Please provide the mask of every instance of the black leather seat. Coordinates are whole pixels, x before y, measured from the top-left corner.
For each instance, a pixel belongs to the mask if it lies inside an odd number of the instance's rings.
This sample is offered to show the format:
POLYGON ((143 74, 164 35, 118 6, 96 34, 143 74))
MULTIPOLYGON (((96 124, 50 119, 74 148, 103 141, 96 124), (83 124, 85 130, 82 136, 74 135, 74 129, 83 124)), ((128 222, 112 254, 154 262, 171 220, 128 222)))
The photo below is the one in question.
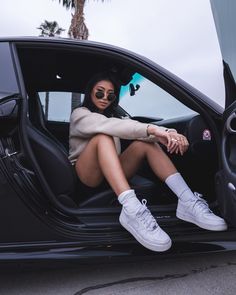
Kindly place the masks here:
MULTIPOLYGON (((112 189, 107 186, 99 191, 94 190, 94 194, 89 194, 86 199, 82 200, 80 203, 80 207, 105 207, 110 206, 114 207, 119 205, 116 194, 112 191, 112 189)), ((137 175, 136 175, 129 181, 131 188, 133 188, 134 189, 139 199, 147 199, 148 202, 151 203, 156 191, 156 184, 151 181, 141 176, 137 175)))
POLYGON ((29 116, 30 121, 35 128, 43 133, 48 137, 52 139, 59 147, 61 149, 66 153, 67 152, 63 144, 50 132, 46 126, 46 120, 42 104, 38 93, 31 93, 29 96, 28 102, 29 116))
POLYGON ((43 109, 43 107, 40 100, 39 94, 37 92, 35 93, 29 93, 28 97, 28 103, 29 117, 32 124, 38 129, 42 131, 48 132, 46 125, 45 115, 43 109))
POLYGON ((62 195, 65 195, 72 199, 76 200, 77 198, 76 185, 77 187, 77 177, 73 168, 71 164, 68 159, 68 156, 64 149, 61 149, 55 141, 51 138, 31 125, 26 127, 28 135, 32 148, 33 152, 35 156, 39 166, 48 184, 52 191, 58 198, 62 195))
MULTIPOLYGON (((98 189, 93 189, 92 194, 86 195, 79 184, 78 178, 73 167, 68 159, 68 155, 50 138, 30 124, 27 128, 27 132, 31 145, 39 166, 49 186, 56 197, 64 203, 71 205, 71 200, 72 201, 81 207, 101 207, 114 206, 118 205, 116 196, 109 186, 105 188, 102 191, 98 189)), ((135 176, 131 181, 131 187, 134 188, 139 197, 148 199, 153 196, 156 186, 153 182, 146 179, 140 176, 135 176)))

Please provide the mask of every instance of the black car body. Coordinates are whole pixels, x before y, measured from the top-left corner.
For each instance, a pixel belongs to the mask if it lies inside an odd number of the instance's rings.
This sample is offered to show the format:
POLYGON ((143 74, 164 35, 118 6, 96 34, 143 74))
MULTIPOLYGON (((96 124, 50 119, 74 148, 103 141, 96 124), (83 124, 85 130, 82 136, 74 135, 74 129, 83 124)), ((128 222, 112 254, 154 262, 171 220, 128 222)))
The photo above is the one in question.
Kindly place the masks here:
MULTIPOLYGON (((83 192, 68 159, 69 117, 74 102, 82 100, 86 83, 93 74, 105 70, 113 71, 119 78, 124 87, 125 96, 121 100, 120 114, 141 121, 173 128, 186 135, 190 144, 188 152, 184 156, 170 155, 173 161, 193 190, 200 192, 204 195, 213 211, 221 214, 228 221, 229 229, 225 232, 214 232, 201 229, 194 225, 178 220, 175 215, 177 200, 162 182, 156 179, 145 163, 131 183, 140 198, 146 198, 150 209, 162 227, 172 237, 173 245, 168 254, 202 251, 222 251, 236 248, 236 176, 235 172, 236 166, 235 115, 236 103, 230 104, 225 111, 213 101, 174 75, 147 59, 123 49, 108 45, 92 42, 50 38, 6 38, 0 40, 0 222, 0 261, 50 259, 68 259, 138 255, 153 255, 154 253, 143 248, 120 225, 118 219, 120 207, 112 190, 108 187, 101 187, 88 194, 83 192), (166 110, 168 114, 163 115, 166 110)), ((227 85, 231 85, 230 93, 234 93, 235 85, 226 64, 227 85)), ((129 141, 122 141, 123 148, 128 145, 129 141)))

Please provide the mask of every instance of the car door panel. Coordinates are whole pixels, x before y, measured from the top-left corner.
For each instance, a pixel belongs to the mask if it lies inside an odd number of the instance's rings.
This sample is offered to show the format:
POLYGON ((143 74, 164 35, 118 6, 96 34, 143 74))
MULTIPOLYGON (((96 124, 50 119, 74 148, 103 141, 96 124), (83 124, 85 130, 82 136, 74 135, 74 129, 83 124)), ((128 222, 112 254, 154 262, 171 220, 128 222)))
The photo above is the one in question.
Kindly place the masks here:
POLYGON ((0 104, 0 231, 1 233, 0 248, 2 243, 27 242, 49 240, 53 235, 52 231, 36 217, 30 207, 31 201, 30 191, 26 191, 25 189, 26 178, 22 181, 21 174, 27 171, 24 167, 20 165, 18 166, 22 152, 19 141, 18 125, 19 121, 19 112, 21 99, 19 95, 12 95, 1 99, 0 104))
POLYGON ((222 165, 221 170, 217 173, 216 178, 216 187, 219 204, 223 215, 232 225, 236 226, 236 170, 236 102, 235 102, 225 111, 223 119, 223 127, 221 149, 221 157, 222 165))

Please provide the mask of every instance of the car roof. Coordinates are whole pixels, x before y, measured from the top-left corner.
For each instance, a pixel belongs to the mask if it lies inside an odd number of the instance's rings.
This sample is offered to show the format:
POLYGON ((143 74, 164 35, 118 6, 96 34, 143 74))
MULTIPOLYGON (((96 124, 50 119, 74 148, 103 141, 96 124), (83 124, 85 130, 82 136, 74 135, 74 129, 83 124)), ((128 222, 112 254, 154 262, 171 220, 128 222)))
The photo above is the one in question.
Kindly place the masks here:
POLYGON ((111 70, 117 72, 122 82, 121 85, 126 85, 130 81, 135 70, 134 66, 129 67, 127 62, 124 62, 124 57, 131 62, 131 60, 141 63, 147 67, 159 72, 163 77, 167 77, 176 83, 184 89, 198 97, 218 113, 223 113, 223 108, 208 97, 178 77, 147 58, 123 48, 104 43, 86 40, 77 40, 68 38, 23 36, 21 37, 6 37, 0 38, 0 42, 6 42, 15 44, 18 52, 19 59, 27 92, 44 91, 62 91, 83 92, 88 81, 96 72, 100 72, 104 70, 111 70), (63 79, 56 79, 57 76, 63 79))
POLYGON ((88 80, 97 72, 106 71, 112 71, 116 73, 123 85, 127 84, 132 78, 132 74, 119 58, 115 59, 114 56, 110 57, 111 52, 120 52, 134 55, 134 54, 114 46, 97 42, 74 40, 63 38, 22 37, 14 38, 2 38, 0 41, 11 42, 15 42, 26 87, 28 92, 53 90, 58 91, 62 91, 83 92, 88 80))

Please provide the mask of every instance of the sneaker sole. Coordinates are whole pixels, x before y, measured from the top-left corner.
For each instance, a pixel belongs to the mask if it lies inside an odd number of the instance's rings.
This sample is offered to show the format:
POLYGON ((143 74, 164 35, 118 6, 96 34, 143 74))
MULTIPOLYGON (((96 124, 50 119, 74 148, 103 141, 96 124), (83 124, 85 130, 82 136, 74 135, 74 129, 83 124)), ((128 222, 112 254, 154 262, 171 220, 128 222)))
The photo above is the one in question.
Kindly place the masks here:
POLYGON ((215 225, 202 223, 192 219, 192 217, 186 214, 179 212, 176 213, 177 218, 178 218, 187 222, 193 223, 194 224, 204 229, 214 231, 223 231, 227 230, 227 224, 223 224, 215 225))
POLYGON ((132 228, 127 225, 127 223, 123 223, 121 219, 119 220, 121 224, 136 240, 142 245, 148 249, 157 252, 162 252, 166 251, 171 248, 172 243, 171 238, 167 243, 163 244, 153 244, 149 243, 137 234, 137 232, 134 232, 132 228))

